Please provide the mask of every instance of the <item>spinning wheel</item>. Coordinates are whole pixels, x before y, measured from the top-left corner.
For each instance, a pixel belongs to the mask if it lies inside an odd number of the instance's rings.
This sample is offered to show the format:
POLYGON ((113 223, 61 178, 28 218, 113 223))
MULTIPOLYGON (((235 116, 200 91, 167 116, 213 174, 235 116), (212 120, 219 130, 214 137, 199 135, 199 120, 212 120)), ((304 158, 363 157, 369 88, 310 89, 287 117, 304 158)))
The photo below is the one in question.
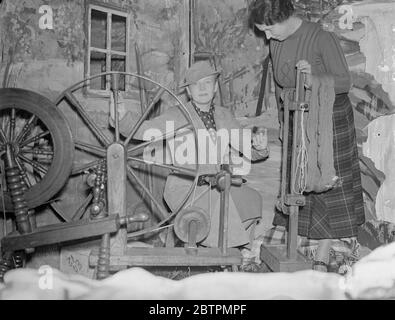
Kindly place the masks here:
MULTIPOLYGON (((67 180, 71 170, 74 149, 71 134, 66 120, 51 101, 41 95, 27 90, 12 88, 0 89, 0 157, 3 163, 6 159, 7 150, 20 172, 21 182, 25 189, 24 195, 27 207, 34 208, 44 203, 53 197, 64 185, 67 180)), ((13 211, 13 206, 7 184, 3 181, 4 188, 0 194, 0 202, 4 194, 5 211, 13 211)))
MULTIPOLYGON (((112 271, 121 270, 129 266, 220 265, 238 265, 241 261, 239 250, 226 250, 227 218, 227 204, 221 209, 222 225, 221 248, 205 248, 197 250, 196 245, 207 236, 210 225, 204 214, 191 209, 186 211, 184 207, 195 188, 199 178, 198 151, 194 153, 196 166, 192 169, 178 165, 151 160, 147 163, 143 153, 154 144, 162 143, 188 131, 193 133, 196 147, 198 144, 198 134, 188 110, 170 90, 145 76, 122 72, 109 72, 87 78, 65 90, 54 102, 58 108, 48 107, 47 113, 41 111, 44 99, 33 94, 19 107, 26 123, 15 139, 14 127, 16 111, 11 102, 3 105, 0 110, 9 110, 9 125, 0 129, 0 137, 3 141, 2 155, 9 155, 11 150, 16 150, 13 155, 25 184, 21 183, 29 208, 43 203, 49 199, 69 180, 64 191, 56 197, 61 200, 51 205, 64 223, 23 230, 18 228, 19 232, 8 235, 2 239, 2 250, 8 253, 39 246, 101 236, 102 240, 100 249, 92 252, 90 262, 92 266, 97 266, 97 278, 105 278, 112 271), (191 186, 183 199, 179 199, 177 208, 170 213, 152 191, 152 183, 141 177, 140 171, 150 172, 153 167, 165 169, 172 173, 191 178, 191 186), (141 99, 141 115, 125 137, 121 136, 118 112, 120 77, 124 87, 143 82, 151 88, 152 98, 146 103, 141 99), (142 142, 136 138, 140 128, 154 110, 159 101, 166 98, 170 105, 177 107, 187 120, 182 126, 157 135, 150 140, 142 142), (153 234, 174 226, 177 236, 186 243, 188 250, 193 246, 192 254, 179 247, 132 250, 127 247, 127 240, 144 235, 153 234), (95 79, 110 84, 115 117, 113 129, 108 127, 109 104, 101 108, 101 120, 93 116, 83 92, 95 79), (130 193, 136 186, 141 198, 148 199, 152 212, 128 212, 130 193), (25 152, 51 157, 50 167, 45 172, 36 157, 32 159, 23 156, 25 152), (75 204, 77 193, 82 199, 71 212, 65 212, 61 202, 75 204), (19 163, 19 157, 32 167, 32 173, 28 174, 19 163), (72 179, 77 179, 80 185, 83 180, 84 190, 80 187, 70 188, 72 179), (25 132, 38 123, 40 129, 28 136, 25 132), (156 221, 147 227, 145 223, 156 215, 156 221), (43 138, 48 138, 46 143, 32 144, 43 138), (31 176, 35 178, 36 184, 30 187, 31 176), (72 133, 72 141, 69 128, 79 128, 72 133), (21 141, 21 147, 10 141, 21 141), (179 219, 173 219, 181 212, 179 219), (133 232, 126 232, 133 226, 133 232)), ((227 191, 231 182, 229 175, 227 191)))
MULTIPOLYGON (((129 234, 129 238, 152 232, 171 221, 183 207, 191 194, 198 177, 198 163, 195 169, 187 169, 179 166, 157 162, 146 163, 143 157, 144 150, 149 150, 152 145, 160 143, 168 138, 176 136, 178 132, 189 129, 193 132, 195 141, 197 146, 197 134, 188 111, 182 103, 171 91, 160 84, 146 77, 130 73, 116 72, 110 72, 91 77, 80 82, 65 90, 56 100, 57 106, 62 109, 62 102, 66 102, 73 110, 92 135, 91 142, 75 134, 74 143, 76 150, 76 160, 78 164, 73 167, 72 176, 82 175, 88 173, 86 180, 92 189, 72 218, 77 219, 83 216, 88 206, 92 216, 99 216, 107 204, 108 214, 119 213, 122 217, 127 213, 123 212, 111 212, 111 197, 120 197, 119 190, 112 194, 105 195, 105 190, 109 191, 109 184, 117 184, 113 175, 114 171, 122 180, 122 164, 118 159, 125 157, 126 190, 130 191, 130 187, 136 185, 140 194, 141 198, 145 197, 149 200, 153 212, 158 218, 159 222, 152 227, 129 234), (120 134, 118 112, 115 112, 114 131, 103 130, 92 118, 78 96, 78 90, 83 90, 93 81, 99 79, 111 82, 111 87, 115 108, 118 108, 118 81, 121 76, 126 83, 134 83, 138 81, 143 81, 152 88, 152 98, 147 105, 141 105, 142 114, 135 125, 131 125, 130 132, 126 138, 120 134), (171 172, 188 176, 194 181, 186 196, 181 202, 177 209, 170 214, 163 204, 152 193, 152 186, 138 174, 145 170, 151 172, 153 166, 169 170, 171 172), (170 132, 165 132, 161 135, 151 139, 150 141, 138 142, 134 139, 142 123, 147 120, 159 101, 165 96, 171 101, 171 105, 177 107, 185 117, 187 124, 170 132), (111 164, 116 158, 115 167, 111 168, 111 164), (117 154, 110 156, 110 152, 117 154)), ((108 122, 109 114, 102 117, 108 122)), ((117 206, 118 211, 121 207, 117 206)))

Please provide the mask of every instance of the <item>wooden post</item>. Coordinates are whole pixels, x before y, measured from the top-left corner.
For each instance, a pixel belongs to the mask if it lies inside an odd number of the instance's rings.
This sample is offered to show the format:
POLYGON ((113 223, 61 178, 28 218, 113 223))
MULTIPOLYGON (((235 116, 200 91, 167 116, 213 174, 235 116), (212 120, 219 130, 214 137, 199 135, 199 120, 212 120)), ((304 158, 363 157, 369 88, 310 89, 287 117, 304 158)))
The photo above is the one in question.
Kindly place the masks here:
MULTIPOLYGON (((293 112, 293 130, 292 153, 291 161, 290 184, 290 189, 289 191, 291 195, 295 195, 295 188, 297 169, 297 157, 300 147, 298 143, 300 136, 300 132, 299 121, 301 117, 300 113, 303 112, 299 109, 299 105, 304 99, 304 75, 298 69, 297 73, 295 98, 294 100, 296 103, 296 108, 293 112)), ((298 225, 299 206, 293 204, 290 207, 289 222, 289 226, 287 244, 287 257, 292 260, 295 260, 297 256, 297 247, 298 225)))
POLYGON ((224 176, 220 178, 223 181, 219 181, 220 187, 221 188, 220 197, 221 204, 220 205, 219 238, 219 247, 221 251, 222 255, 226 255, 228 250, 228 224, 229 216, 228 218, 229 210, 229 195, 231 183, 231 176, 229 172, 224 172, 224 176))
MULTIPOLYGON (((126 152, 124 146, 114 142, 107 150, 107 174, 108 180, 107 185, 108 193, 108 211, 109 215, 116 214, 121 218, 126 216, 126 152)), ((127 231, 125 227, 121 227, 115 235, 111 237, 110 246, 111 244, 111 254, 120 255, 124 254, 127 242, 127 231)))

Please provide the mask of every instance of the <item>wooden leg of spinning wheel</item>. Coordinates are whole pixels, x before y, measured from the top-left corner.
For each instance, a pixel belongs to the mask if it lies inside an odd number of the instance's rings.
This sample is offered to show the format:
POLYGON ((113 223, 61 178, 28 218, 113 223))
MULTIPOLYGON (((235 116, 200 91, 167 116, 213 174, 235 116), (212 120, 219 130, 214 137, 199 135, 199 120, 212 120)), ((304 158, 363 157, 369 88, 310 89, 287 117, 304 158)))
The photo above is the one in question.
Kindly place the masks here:
POLYGON ((226 256, 228 249, 228 225, 229 203, 229 194, 231 182, 231 178, 230 173, 226 172, 223 178, 224 190, 221 191, 220 196, 220 211, 219 234, 219 243, 218 245, 221 251, 222 255, 226 256))
POLYGON ((12 259, 13 253, 12 251, 7 251, 3 256, 2 258, 0 255, 0 283, 2 283, 3 282, 5 273, 12 269, 13 265, 13 263, 12 259))
POLYGON ((166 247, 170 248, 175 247, 175 242, 176 240, 174 232, 173 227, 169 227, 167 230, 166 234, 165 243, 165 247, 166 247))
POLYGON ((107 278, 109 276, 110 262, 110 234, 106 234, 102 236, 102 241, 101 246, 99 250, 99 254, 97 266, 97 279, 100 280, 107 278))
POLYGON ((298 211, 299 211, 297 206, 291 206, 290 208, 289 223, 289 228, 287 242, 287 258, 291 260, 296 260, 297 256, 297 246, 298 224, 298 211))

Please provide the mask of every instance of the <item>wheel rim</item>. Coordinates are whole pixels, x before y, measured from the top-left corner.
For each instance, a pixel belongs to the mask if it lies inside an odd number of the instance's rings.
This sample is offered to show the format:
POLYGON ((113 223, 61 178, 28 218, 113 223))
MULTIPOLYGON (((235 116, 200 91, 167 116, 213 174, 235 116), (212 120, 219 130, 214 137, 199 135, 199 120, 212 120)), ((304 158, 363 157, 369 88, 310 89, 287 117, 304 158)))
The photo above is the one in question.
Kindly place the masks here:
MULTIPOLYGON (((151 227, 135 232, 129 233, 128 237, 130 238, 153 232, 173 219, 184 206, 191 195, 197 182, 199 174, 199 164, 196 160, 196 170, 190 170, 172 165, 157 163, 150 163, 150 165, 168 169, 174 172, 185 174, 193 178, 193 182, 187 195, 174 212, 170 213, 155 199, 139 176, 135 171, 131 163, 138 164, 146 163, 144 160, 135 156, 136 152, 141 150, 153 143, 157 143, 169 136, 166 133, 153 141, 143 142, 136 146, 130 147, 129 143, 132 139, 137 131, 142 121, 146 119, 151 111, 164 94, 168 94, 176 103, 189 123, 181 129, 190 128, 194 134, 195 144, 197 147, 197 136, 196 129, 193 125, 192 118, 187 109, 175 94, 169 89, 157 82, 146 77, 137 74, 122 72, 109 72, 96 75, 85 79, 64 90, 55 101, 58 108, 62 108, 61 103, 66 102, 76 112, 96 139, 96 143, 94 144, 84 141, 78 137, 74 137, 74 145, 79 152, 84 152, 89 154, 93 157, 90 161, 74 166, 72 170, 72 175, 79 175, 90 170, 94 170, 103 163, 107 148, 112 142, 119 142, 124 145, 128 153, 127 176, 129 183, 135 183, 143 190, 144 196, 148 196, 156 210, 162 218, 158 223, 151 227), (75 93, 79 90, 83 89, 91 81, 100 77, 111 77, 114 75, 136 78, 138 81, 143 80, 149 82, 157 88, 150 103, 146 106, 145 113, 143 113, 128 137, 122 141, 116 131, 111 139, 96 123, 95 123, 83 104, 79 100, 75 93)), ((93 197, 90 192, 82 202, 73 216, 78 219, 83 216, 91 202, 93 197)), ((196 159, 198 159, 198 155, 196 151, 196 159)), ((179 131, 179 127, 174 131, 179 131)))

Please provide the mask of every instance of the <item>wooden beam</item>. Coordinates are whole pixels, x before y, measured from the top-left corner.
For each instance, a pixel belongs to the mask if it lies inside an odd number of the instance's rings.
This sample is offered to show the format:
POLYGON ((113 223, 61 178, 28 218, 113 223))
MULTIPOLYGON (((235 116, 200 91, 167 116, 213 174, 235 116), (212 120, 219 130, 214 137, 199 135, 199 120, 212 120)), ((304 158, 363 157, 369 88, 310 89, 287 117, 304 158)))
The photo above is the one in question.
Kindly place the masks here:
POLYGON ((113 215, 102 219, 92 220, 81 220, 73 222, 57 224, 38 228, 32 233, 21 235, 10 235, 2 239, 1 244, 3 250, 8 251, 22 250, 27 248, 31 248, 74 240, 89 238, 99 236, 108 233, 115 233, 120 227, 118 215, 113 215))
MULTIPOLYGON (((118 271, 129 267, 158 266, 222 266, 241 265, 242 261, 242 256, 239 250, 234 248, 228 248, 227 255, 222 255, 219 248, 198 248, 193 251, 189 251, 188 248, 179 247, 173 248, 156 247, 152 248, 127 248, 124 255, 120 255, 112 254, 110 260, 110 271, 118 271)), ((89 258, 89 264, 94 267, 97 264, 98 256, 98 249, 93 249, 89 258)))

